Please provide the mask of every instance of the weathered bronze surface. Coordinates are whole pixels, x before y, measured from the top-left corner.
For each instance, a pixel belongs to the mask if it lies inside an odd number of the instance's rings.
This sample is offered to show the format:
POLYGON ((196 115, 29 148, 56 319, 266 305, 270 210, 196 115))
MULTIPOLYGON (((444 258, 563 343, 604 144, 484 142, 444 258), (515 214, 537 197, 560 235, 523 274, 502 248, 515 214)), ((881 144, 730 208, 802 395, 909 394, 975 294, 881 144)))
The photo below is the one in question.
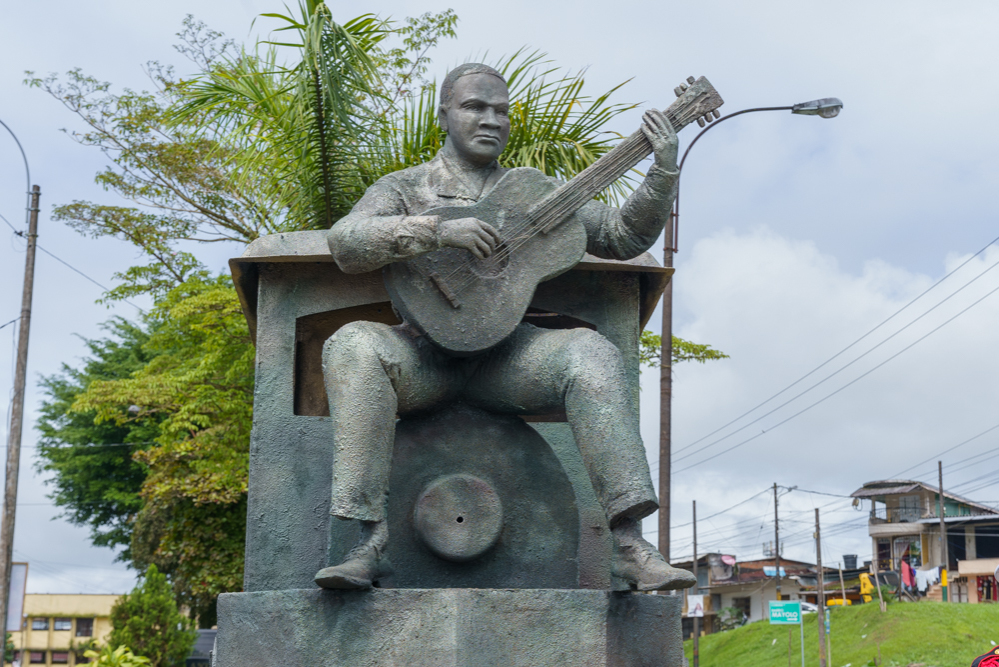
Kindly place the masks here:
POLYGON ((335 224, 327 236, 333 257, 344 272, 364 272, 386 267, 386 287, 402 323, 394 326, 362 320, 342 326, 323 346, 323 371, 333 430, 334 457, 331 512, 337 518, 363 522, 360 540, 341 565, 332 564, 317 574, 316 582, 323 587, 371 587, 390 571, 386 509, 395 436, 394 417, 420 415, 460 402, 496 414, 525 415, 565 414, 617 546, 613 572, 620 580, 615 585, 645 590, 690 585, 687 574, 671 569, 642 536, 638 522, 658 508, 620 350, 604 336, 589 329, 542 329, 522 322, 538 284, 571 268, 587 251, 598 256, 627 260, 646 250, 663 229, 675 193, 677 140, 670 120, 660 112, 648 111, 634 151, 636 161, 651 149, 656 158, 645 179, 619 211, 589 199, 634 163, 617 157, 603 174, 599 163, 564 188, 534 169, 505 170, 496 163, 509 135, 508 91, 498 71, 472 63, 451 72, 442 87, 440 121, 448 139, 432 162, 385 176, 368 190, 349 215, 335 224))

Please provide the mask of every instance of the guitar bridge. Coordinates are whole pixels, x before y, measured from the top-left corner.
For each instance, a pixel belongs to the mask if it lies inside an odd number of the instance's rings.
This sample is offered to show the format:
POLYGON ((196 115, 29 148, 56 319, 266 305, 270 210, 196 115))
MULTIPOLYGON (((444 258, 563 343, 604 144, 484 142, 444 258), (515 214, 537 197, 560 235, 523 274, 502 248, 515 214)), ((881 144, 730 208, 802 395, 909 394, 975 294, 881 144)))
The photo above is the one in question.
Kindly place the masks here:
POLYGON ((443 278, 436 272, 432 272, 428 275, 431 281, 440 291, 454 309, 460 308, 461 303, 443 278))

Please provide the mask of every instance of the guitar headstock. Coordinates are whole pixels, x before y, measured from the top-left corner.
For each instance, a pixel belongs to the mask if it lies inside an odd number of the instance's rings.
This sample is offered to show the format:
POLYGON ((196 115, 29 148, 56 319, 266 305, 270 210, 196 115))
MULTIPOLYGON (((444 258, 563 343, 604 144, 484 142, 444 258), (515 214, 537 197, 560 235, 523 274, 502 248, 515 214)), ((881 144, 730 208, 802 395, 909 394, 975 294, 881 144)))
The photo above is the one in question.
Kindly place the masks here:
POLYGON ((676 131, 695 121, 702 127, 720 117, 718 110, 724 102, 713 86, 705 77, 695 79, 692 75, 685 82, 673 89, 678 99, 664 112, 672 123, 676 131))

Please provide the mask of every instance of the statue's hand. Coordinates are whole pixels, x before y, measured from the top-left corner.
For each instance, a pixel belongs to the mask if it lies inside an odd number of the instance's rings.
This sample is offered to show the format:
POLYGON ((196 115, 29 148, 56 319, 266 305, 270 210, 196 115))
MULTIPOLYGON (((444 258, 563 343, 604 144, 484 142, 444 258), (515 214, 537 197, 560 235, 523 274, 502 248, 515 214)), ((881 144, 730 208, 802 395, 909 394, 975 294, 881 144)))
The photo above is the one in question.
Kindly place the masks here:
POLYGON ((459 248, 468 250, 481 260, 491 256, 500 241, 499 234, 491 225, 473 217, 443 221, 439 223, 438 231, 441 246, 459 248))
POLYGON ((642 131, 650 142, 653 148, 656 165, 668 171, 677 171, 678 140, 676 133, 670 122, 661 111, 650 109, 644 113, 643 118, 642 131))

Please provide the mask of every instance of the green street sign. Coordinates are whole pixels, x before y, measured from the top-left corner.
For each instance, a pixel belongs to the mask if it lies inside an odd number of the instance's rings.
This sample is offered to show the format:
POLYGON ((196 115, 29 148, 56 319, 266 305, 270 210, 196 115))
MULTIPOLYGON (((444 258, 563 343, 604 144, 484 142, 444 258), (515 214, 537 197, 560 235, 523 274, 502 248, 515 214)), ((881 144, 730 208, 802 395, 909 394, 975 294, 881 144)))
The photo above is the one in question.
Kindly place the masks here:
POLYGON ((800 601, 769 601, 769 620, 770 624, 785 625, 800 625, 802 617, 801 606, 800 601))

